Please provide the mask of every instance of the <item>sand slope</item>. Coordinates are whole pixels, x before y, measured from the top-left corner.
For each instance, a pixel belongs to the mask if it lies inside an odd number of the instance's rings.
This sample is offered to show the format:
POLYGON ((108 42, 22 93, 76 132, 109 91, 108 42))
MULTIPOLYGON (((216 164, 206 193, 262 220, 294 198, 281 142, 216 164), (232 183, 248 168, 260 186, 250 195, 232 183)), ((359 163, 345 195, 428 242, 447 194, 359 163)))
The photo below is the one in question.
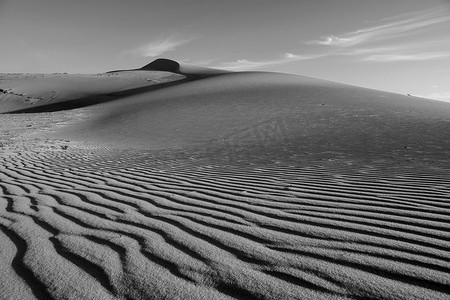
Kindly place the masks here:
POLYGON ((102 142, 112 147, 139 147, 147 149, 186 148, 195 147, 194 153, 205 152, 203 156, 212 157, 232 156, 236 159, 243 155, 242 160, 260 157, 264 160, 297 158, 311 155, 315 157, 321 154, 328 158, 338 158, 349 155, 359 157, 378 156, 389 157, 420 156, 433 159, 450 156, 450 139, 444 137, 450 128, 450 105, 446 103, 355 87, 306 77, 285 74, 250 72, 225 74, 194 81, 185 82, 165 88, 124 98, 120 101, 111 102, 89 108, 86 114, 93 121, 63 129, 60 137, 80 138, 85 141, 102 142))
POLYGON ((266 73, 235 73, 210 76, 131 94, 127 92, 110 101, 69 110, 0 116, 0 299, 448 299, 450 295, 450 191, 448 139, 450 104, 358 88, 294 75, 266 73))
POLYGON ((185 76, 168 72, 156 71, 141 71, 139 72, 130 72, 90 74, 78 74, 74 75, 70 74, 0 74, 0 113, 13 112, 34 112, 66 109, 91 105, 116 99, 125 95, 135 94, 164 86, 171 82, 183 80, 185 76))

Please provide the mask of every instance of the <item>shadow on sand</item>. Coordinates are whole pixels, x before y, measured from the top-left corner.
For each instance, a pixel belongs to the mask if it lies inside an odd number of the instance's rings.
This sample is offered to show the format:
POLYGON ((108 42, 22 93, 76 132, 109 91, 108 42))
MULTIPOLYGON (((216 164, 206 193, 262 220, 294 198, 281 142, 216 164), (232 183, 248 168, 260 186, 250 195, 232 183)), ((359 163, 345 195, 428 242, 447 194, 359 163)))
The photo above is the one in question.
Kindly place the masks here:
POLYGON ((30 108, 23 109, 7 112, 7 114, 32 113, 52 112, 57 111, 67 110, 90 106, 98 104, 117 100, 125 97, 132 96, 156 90, 180 84, 194 80, 196 80, 192 78, 187 78, 183 79, 160 84, 126 90, 112 93, 92 95, 90 96, 78 98, 61 102, 48 104, 30 108))

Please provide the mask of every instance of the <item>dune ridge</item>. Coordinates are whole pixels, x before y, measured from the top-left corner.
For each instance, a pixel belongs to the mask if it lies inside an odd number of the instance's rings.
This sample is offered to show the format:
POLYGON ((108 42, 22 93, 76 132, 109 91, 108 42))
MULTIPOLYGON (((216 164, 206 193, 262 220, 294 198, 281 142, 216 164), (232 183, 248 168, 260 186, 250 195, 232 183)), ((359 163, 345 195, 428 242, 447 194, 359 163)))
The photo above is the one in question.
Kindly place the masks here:
POLYGON ((193 79, 204 78, 217 75, 232 73, 231 71, 224 70, 205 67, 201 67, 196 65, 183 62, 183 63, 178 62, 173 60, 163 58, 159 58, 141 68, 137 69, 133 69, 112 71, 111 72, 137 71, 159 71, 176 73, 193 79))

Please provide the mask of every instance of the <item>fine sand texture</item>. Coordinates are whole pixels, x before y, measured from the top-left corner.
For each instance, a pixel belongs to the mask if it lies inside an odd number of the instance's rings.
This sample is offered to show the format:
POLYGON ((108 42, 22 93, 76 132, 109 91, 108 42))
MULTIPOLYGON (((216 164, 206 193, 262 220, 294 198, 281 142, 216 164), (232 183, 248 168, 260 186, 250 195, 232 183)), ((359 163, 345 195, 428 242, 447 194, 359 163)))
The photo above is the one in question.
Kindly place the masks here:
POLYGON ((255 72, 228 73, 161 59, 139 69, 92 75, 46 74, 2 74, 0 78, 0 125, 0 299, 406 299, 450 299, 450 104, 286 74, 255 72))

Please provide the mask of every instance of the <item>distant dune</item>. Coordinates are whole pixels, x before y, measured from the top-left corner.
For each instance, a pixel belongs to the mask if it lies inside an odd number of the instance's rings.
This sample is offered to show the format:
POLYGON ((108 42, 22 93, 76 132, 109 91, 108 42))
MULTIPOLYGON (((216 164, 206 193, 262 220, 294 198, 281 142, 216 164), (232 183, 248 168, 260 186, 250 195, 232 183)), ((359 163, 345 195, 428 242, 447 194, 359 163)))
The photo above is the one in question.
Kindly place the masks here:
POLYGON ((0 80, 0 208, 0 299, 380 299, 450 299, 450 104, 336 83, 302 76, 263 72, 229 72, 192 66, 165 59, 159 59, 139 69, 116 71, 93 75, 66 75, 2 74, 0 80))
POLYGON ((0 113, 16 112, 38 112, 70 109, 98 104, 136 94, 140 94, 168 86, 179 81, 193 80, 231 72, 222 70, 200 67, 165 59, 158 59, 153 62, 139 69, 119 70, 96 74, 79 74, 75 75, 65 74, 0 74, 0 113))
POLYGON ((224 70, 202 67, 186 63, 180 63, 172 60, 166 59, 158 59, 150 63, 139 69, 112 71, 112 72, 135 71, 143 70, 150 71, 160 71, 176 73, 182 75, 189 77, 198 78, 207 77, 215 75, 230 73, 232 72, 224 70))
POLYGON ((131 95, 158 88, 163 87, 172 82, 185 79, 187 77, 181 75, 168 72, 156 71, 142 71, 138 72, 131 72, 88 74, 0 74, 0 113, 15 112, 34 112, 69 109, 97 104, 123 97, 123 95, 131 95))

